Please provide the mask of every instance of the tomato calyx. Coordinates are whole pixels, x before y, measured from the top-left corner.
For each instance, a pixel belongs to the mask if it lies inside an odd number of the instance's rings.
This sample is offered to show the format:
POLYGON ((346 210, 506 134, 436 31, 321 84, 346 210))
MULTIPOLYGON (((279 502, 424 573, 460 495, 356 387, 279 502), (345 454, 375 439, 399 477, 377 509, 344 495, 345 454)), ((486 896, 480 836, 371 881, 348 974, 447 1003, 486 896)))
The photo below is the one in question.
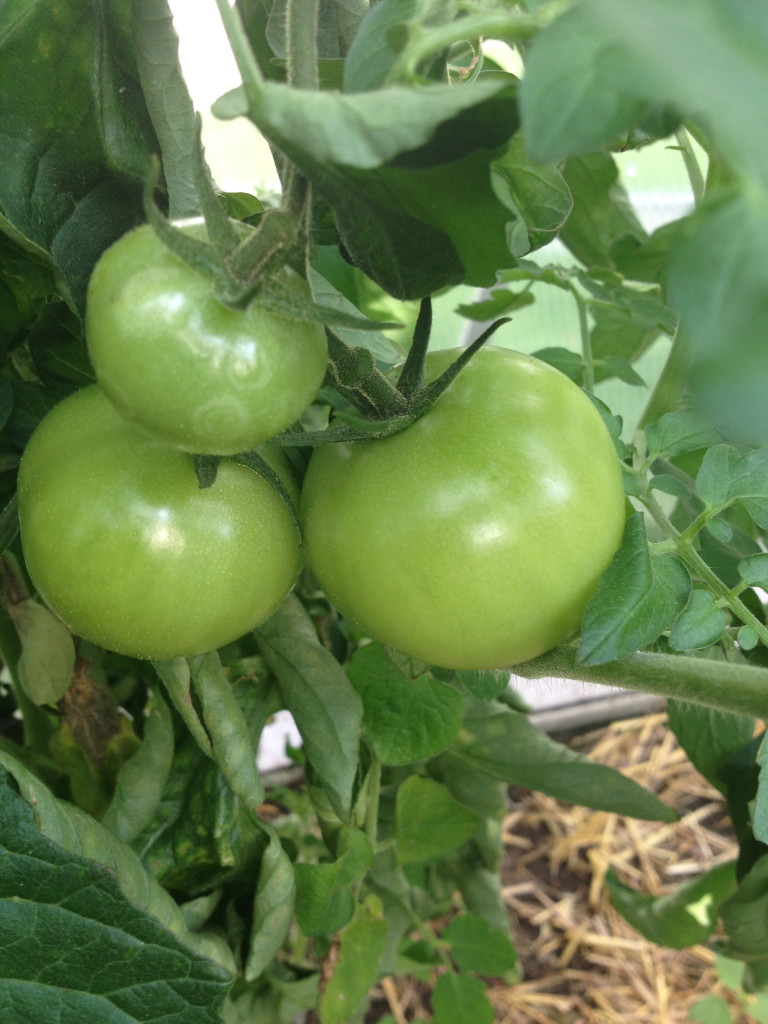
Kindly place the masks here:
POLYGON ((391 322, 373 322, 361 314, 353 314, 317 303, 287 287, 279 271, 285 266, 302 266, 304 238, 301 226, 305 219, 307 197, 301 189, 293 189, 286 206, 264 210, 256 227, 231 219, 226 212, 215 189, 205 157, 200 137, 200 120, 199 116, 193 164, 194 181, 208 240, 194 236, 165 217, 154 201, 154 193, 159 181, 160 165, 156 157, 152 160, 144 191, 144 210, 147 220, 162 241, 179 259, 210 280, 216 298, 224 305, 242 309, 254 300, 270 312, 289 320, 319 323, 325 326, 358 330, 381 330, 400 326, 391 322))
POLYGON ((395 385, 379 367, 369 349, 348 346, 329 331, 329 368, 326 375, 326 386, 319 394, 334 410, 334 422, 326 429, 312 432, 290 431, 271 438, 268 443, 279 446, 309 446, 350 441, 383 439, 406 429, 432 408, 442 394, 475 354, 509 318, 499 318, 479 337, 439 376, 428 384, 424 384, 424 366, 428 349, 432 321, 431 300, 428 296, 422 301, 410 351, 395 385))

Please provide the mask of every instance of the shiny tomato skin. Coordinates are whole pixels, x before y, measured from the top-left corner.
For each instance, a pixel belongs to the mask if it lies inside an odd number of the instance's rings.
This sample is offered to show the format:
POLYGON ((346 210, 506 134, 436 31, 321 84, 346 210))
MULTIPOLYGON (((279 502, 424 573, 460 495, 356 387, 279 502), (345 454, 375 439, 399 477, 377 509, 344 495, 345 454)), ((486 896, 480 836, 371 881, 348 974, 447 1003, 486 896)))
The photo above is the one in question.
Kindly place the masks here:
MULTIPOLYGON (((324 445, 314 451, 303 486, 302 516, 308 562, 322 588, 343 615, 364 632, 414 658, 448 669, 503 668, 532 658, 565 640, 578 628, 586 604, 621 541, 626 514, 619 465, 609 433, 589 398, 563 374, 537 359, 504 349, 488 347, 478 352, 429 412, 403 432, 386 439, 324 445)), ((428 358, 428 376, 437 376, 459 352, 436 352, 428 358)))
MULTIPOLYGON (((302 565, 298 534, 286 506, 265 480, 244 466, 223 460, 214 485, 200 490, 190 454, 156 442, 131 428, 116 412, 97 384, 67 397, 50 411, 32 436, 21 461, 18 490, 22 545, 29 574, 40 595, 75 633, 110 650, 135 657, 160 659, 202 653, 234 640, 267 619, 293 585, 302 565)), ((289 487, 296 489, 280 452, 264 452, 289 487)))
MULTIPOLYGON (((311 404, 324 377, 327 355, 324 330, 319 324, 286 319, 269 311, 256 300, 241 310, 224 305, 215 297, 210 280, 171 252, 147 224, 122 236, 100 257, 89 282, 86 310, 86 337, 96 376, 109 398, 128 422, 159 440, 191 452, 228 455, 252 449, 296 421, 311 404)), ((289 292, 308 297, 307 285, 289 268, 279 271, 289 292)), ((204 230, 194 222, 184 229, 197 236, 204 230)))

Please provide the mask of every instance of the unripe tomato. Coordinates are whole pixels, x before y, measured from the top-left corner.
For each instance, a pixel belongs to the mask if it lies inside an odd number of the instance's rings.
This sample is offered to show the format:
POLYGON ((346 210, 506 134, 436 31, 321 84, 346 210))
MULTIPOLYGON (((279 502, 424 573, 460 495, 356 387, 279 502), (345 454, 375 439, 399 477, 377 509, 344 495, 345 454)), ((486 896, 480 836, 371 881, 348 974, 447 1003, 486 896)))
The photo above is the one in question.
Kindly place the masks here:
MULTIPOLYGON (((213 486, 200 489, 191 455, 157 442, 136 431, 121 418, 97 385, 66 398, 51 410, 33 434, 21 461, 18 487, 22 545, 29 574, 40 595, 73 632, 108 649, 140 658, 165 658, 202 653, 234 640, 266 620, 294 584, 302 563, 298 534, 287 508, 273 488, 254 471, 233 462, 222 460, 213 486)), ((280 452, 271 449, 264 453, 289 488, 296 488, 280 452)))
MULTIPOLYGON (((303 488, 302 513, 308 561, 323 589, 344 616, 368 634, 414 658, 447 668, 476 669, 510 666, 540 655, 577 630, 586 604, 621 541, 626 514, 619 465, 608 430, 588 397, 563 374, 537 359, 507 350, 488 347, 477 353, 428 413, 402 432, 386 439, 322 445, 312 456, 303 488)), ((459 352, 434 353, 428 360, 428 375, 435 378, 459 352)))
MULTIPOLYGON (((257 299, 241 310, 224 305, 215 297, 210 280, 173 254, 148 224, 121 236, 100 258, 89 281, 86 309, 86 338, 97 379, 122 416, 135 427, 164 442, 191 452, 227 455, 253 449, 297 420, 313 400, 326 372, 327 350, 324 331, 319 324, 287 319, 267 310, 257 299)), ((307 285, 286 267, 280 273, 284 287, 297 296, 310 297, 307 285)), ((205 228, 193 222, 184 229, 198 236, 205 228)))

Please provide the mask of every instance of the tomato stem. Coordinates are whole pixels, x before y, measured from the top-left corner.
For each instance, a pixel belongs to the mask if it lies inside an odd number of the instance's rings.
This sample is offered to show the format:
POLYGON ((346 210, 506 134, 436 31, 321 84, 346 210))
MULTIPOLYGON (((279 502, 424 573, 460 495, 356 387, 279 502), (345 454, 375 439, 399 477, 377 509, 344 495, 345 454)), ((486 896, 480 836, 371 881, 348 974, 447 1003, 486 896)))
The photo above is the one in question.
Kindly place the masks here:
POLYGON ((314 90, 319 88, 317 41, 318 19, 318 0, 287 0, 286 11, 286 51, 288 56, 287 77, 288 84, 296 88, 314 90))
MULTIPOLYGON (((717 575, 700 555, 691 542, 690 528, 681 534, 677 530, 652 494, 648 494, 642 499, 653 518, 667 537, 674 542, 677 555, 691 574, 705 584, 718 601, 728 608, 736 618, 753 629, 762 644, 768 648, 768 629, 727 586, 717 575)), ((700 517, 690 526, 698 524, 700 517)))
POLYGON ((683 655, 642 652, 599 665, 585 665, 579 661, 576 647, 562 646, 528 662, 514 667, 515 674, 527 679, 564 678, 653 694, 666 698, 686 701, 719 710, 765 719, 768 715, 768 670, 750 665, 719 661, 683 655))

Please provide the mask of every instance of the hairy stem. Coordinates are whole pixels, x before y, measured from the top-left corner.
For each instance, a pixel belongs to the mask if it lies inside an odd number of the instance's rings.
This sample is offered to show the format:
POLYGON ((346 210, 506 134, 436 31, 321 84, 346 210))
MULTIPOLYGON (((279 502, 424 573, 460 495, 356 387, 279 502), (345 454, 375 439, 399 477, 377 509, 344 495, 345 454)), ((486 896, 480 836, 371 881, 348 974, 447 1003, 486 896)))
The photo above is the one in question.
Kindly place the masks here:
POLYGON ((768 670, 748 665, 684 656, 640 652, 618 660, 595 666, 581 664, 575 648, 566 646, 557 648, 533 660, 514 667, 515 674, 532 680, 547 677, 571 679, 657 695, 706 706, 718 710, 743 714, 762 719, 768 718, 768 670))

